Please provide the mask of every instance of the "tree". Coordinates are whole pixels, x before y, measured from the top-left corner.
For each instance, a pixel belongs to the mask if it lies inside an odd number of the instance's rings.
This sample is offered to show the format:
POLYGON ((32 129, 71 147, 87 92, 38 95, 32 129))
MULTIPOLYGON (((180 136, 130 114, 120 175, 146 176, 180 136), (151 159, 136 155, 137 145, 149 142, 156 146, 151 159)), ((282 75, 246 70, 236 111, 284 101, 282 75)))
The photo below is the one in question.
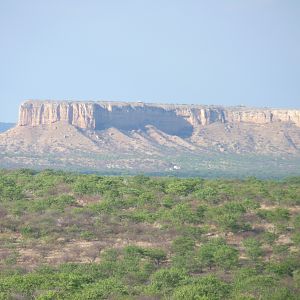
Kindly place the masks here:
POLYGON ((202 184, 202 179, 175 179, 168 183, 166 189, 166 193, 171 194, 183 196, 185 196, 193 192, 196 188, 202 184))
POLYGON ((162 249, 152 248, 144 248, 136 246, 127 246, 124 250, 126 257, 130 258, 139 257, 147 257, 153 260, 158 266, 165 258, 166 260, 166 254, 162 249))
POLYGON ((230 269, 238 264, 238 251, 235 249, 227 245, 220 245, 215 251, 214 256, 214 260, 217 266, 218 266, 224 269, 230 269))
POLYGON ((246 211, 246 209, 242 203, 238 203, 238 202, 233 201, 231 202, 225 203, 224 205, 217 207, 211 208, 209 214, 214 221, 218 223, 219 227, 224 231, 225 231, 229 230, 234 232, 246 226, 241 222, 241 217, 246 211))
POLYGON ((201 267, 208 267, 211 269, 212 266, 217 266, 225 269, 229 269, 237 265, 238 261, 238 251, 232 247, 226 244, 224 240, 220 239, 214 239, 202 245, 199 250, 197 257, 201 267))
POLYGON ((176 267, 184 268, 188 270, 193 270, 196 266, 194 256, 195 242, 192 238, 188 237, 178 237, 173 241, 172 246, 172 251, 176 255, 172 256, 172 265, 176 267))
POLYGON ((157 265, 159 265, 162 261, 166 259, 166 253, 161 249, 150 248, 146 248, 145 250, 144 248, 142 252, 143 256, 148 257, 153 260, 154 260, 157 265))
POLYGON ((190 252, 194 250, 195 246, 195 242, 192 238, 182 236, 184 237, 179 237, 175 239, 172 243, 172 251, 177 254, 181 255, 185 255, 185 254, 190 252))
POLYGON ((123 285, 123 283, 119 280, 115 278, 109 278, 100 281, 96 283, 86 285, 78 292, 73 294, 71 298, 75 300, 79 300, 83 299, 90 300, 107 299, 109 296, 116 295, 127 295, 128 293, 127 287, 123 285))
POLYGON ((186 285, 182 287, 177 288, 174 293, 172 299, 177 300, 220 300, 227 299, 230 292, 230 286, 214 276, 205 276, 207 277, 202 277, 194 281, 194 283, 186 285))
POLYGON ((208 244, 203 244, 198 252, 197 258, 200 264, 200 266, 205 267, 209 267, 211 270, 211 268, 214 264, 214 252, 217 246, 211 243, 206 243, 208 244))
POLYGON ((272 246, 278 237, 279 236, 275 233, 271 232, 268 232, 268 231, 264 233, 263 236, 264 241, 269 245, 272 246))
POLYGON ((253 261, 257 261, 263 254, 263 251, 261 247, 261 242, 253 238, 249 238, 245 240, 244 241, 243 243, 246 251, 246 255, 253 261))
POLYGON ((161 269, 155 272, 151 277, 151 289, 155 291, 161 291, 167 293, 174 289, 176 287, 181 285, 186 281, 188 277, 186 272, 181 269, 175 268, 172 268, 168 269, 161 269))
POLYGON ((296 216, 294 220, 294 231, 292 235, 292 240, 295 244, 299 246, 300 244, 300 214, 296 216))
POLYGON ((196 221, 197 219, 196 215, 193 211, 188 204, 184 203, 179 203, 170 210, 169 213, 170 216, 172 221, 175 223, 183 224, 186 223, 192 223, 196 221))
POLYGON ((23 198, 22 190, 20 186, 18 186, 14 180, 10 178, 2 177, 0 175, 0 201, 3 199, 12 201, 15 200, 19 200, 23 198))
POLYGON ((262 218, 267 220, 268 222, 276 224, 278 228, 280 228, 287 223, 287 222, 290 218, 290 214, 289 210, 285 208, 278 207, 273 210, 264 210, 262 209, 257 212, 258 216, 262 218))

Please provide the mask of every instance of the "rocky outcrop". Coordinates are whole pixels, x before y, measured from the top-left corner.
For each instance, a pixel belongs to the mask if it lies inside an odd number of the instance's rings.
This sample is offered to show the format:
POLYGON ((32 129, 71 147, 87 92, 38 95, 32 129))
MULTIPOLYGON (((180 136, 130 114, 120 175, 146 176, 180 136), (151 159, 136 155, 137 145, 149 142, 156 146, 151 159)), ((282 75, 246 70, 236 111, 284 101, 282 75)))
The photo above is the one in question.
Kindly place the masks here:
POLYGON ((80 128, 95 128, 95 121, 94 110, 95 104, 91 103, 78 102, 62 102, 40 101, 27 101, 20 106, 19 115, 19 120, 18 124, 21 126, 35 126, 45 124, 49 124, 54 123, 58 121, 65 121, 80 128))
POLYGON ((226 122, 245 122, 259 124, 265 124, 275 122, 285 122, 292 123, 299 127, 300 127, 300 110, 294 110, 272 109, 240 109, 238 110, 234 109, 230 110, 226 109, 226 122))
POLYGON ((126 130, 141 129, 148 125, 153 125, 159 129, 169 134, 175 134, 188 137, 195 128, 204 126, 215 122, 226 123, 236 123, 243 122, 247 123, 264 124, 275 122, 288 122, 300 127, 300 110, 268 109, 253 109, 242 107, 233 107, 227 108, 214 106, 192 105, 154 104, 148 104, 140 102, 94 102, 42 101, 27 101, 20 106, 19 120, 18 126, 35 126, 45 124, 51 124, 60 121, 64 121, 79 128, 86 129, 104 129, 112 127, 126 130))

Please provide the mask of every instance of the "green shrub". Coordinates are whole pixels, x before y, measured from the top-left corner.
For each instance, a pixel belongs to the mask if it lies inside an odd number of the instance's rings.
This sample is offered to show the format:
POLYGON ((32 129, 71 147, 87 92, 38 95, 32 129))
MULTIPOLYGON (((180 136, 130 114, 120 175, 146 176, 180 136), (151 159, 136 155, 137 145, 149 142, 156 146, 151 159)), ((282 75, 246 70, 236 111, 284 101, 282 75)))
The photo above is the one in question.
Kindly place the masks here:
POLYGON ((222 300, 227 298, 230 292, 230 286, 214 276, 203 277, 198 279, 194 281, 194 283, 183 286, 176 289, 173 295, 173 300, 222 300))
POLYGON ((172 251, 176 254, 183 255, 185 254, 193 251, 195 247, 195 241, 189 237, 179 237, 175 239, 174 239, 172 243, 172 251))
POLYGON ((74 294, 69 297, 69 299, 80 300, 84 299, 89 300, 107 299, 109 297, 115 295, 113 296, 122 295, 126 295, 128 294, 128 290, 126 286, 119 280, 115 278, 108 278, 92 284, 85 285, 79 292, 74 294))
POLYGON ((228 269, 235 267, 238 263, 238 251, 232 247, 226 244, 224 240, 220 239, 213 239, 208 242, 203 244, 200 248, 197 254, 197 258, 199 262, 200 266, 212 268, 214 265, 221 268, 228 269))
POLYGON ((174 289, 176 287, 182 285, 187 281, 188 277, 187 273, 184 271, 180 269, 175 268, 172 268, 168 269, 163 269, 159 270, 156 272, 151 276, 151 288, 153 291, 160 292, 168 293, 174 289))
POLYGON ((246 253, 249 258, 254 261, 257 261, 264 253, 261 247, 261 242, 253 238, 247 238, 249 239, 245 239, 243 243, 246 250, 246 253))

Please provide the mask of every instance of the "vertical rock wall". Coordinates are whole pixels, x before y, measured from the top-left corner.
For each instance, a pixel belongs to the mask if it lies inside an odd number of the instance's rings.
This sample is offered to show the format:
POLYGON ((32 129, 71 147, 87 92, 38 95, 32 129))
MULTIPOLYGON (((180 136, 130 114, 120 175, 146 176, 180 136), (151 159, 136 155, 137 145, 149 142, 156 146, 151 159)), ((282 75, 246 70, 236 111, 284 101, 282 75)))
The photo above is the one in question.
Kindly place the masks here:
POLYGON ((59 103, 55 102, 40 102, 31 101, 26 102, 20 106, 19 116, 19 120, 18 124, 21 126, 35 126, 45 124, 49 124, 54 123, 58 121, 64 121, 75 126, 82 128, 95 128, 96 120, 95 122, 94 112, 95 104, 87 103, 73 103, 63 102, 59 103))
POLYGON ((173 134, 180 132, 189 134, 195 127, 204 126, 216 122, 244 122, 262 124, 274 122, 290 122, 300 127, 300 110, 257 109, 253 109, 237 107, 231 108, 225 108, 212 106, 190 105, 146 104, 139 102, 135 103, 117 102, 99 102, 35 101, 27 101, 21 105, 19 116, 19 126, 35 126, 43 124, 50 124, 60 121, 64 121, 83 129, 102 129, 113 127, 126 130, 142 128, 147 125, 153 125, 162 130, 168 133, 173 134))

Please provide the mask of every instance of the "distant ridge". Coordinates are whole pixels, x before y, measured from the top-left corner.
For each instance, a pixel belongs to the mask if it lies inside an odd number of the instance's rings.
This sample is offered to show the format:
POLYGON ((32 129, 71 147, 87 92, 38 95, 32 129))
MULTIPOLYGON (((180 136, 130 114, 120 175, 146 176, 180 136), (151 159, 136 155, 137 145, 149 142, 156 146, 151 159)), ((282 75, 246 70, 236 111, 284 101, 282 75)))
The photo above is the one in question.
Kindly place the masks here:
POLYGON ((15 123, 6 123, 0 122, 0 133, 3 132, 4 132, 15 126, 15 123))

